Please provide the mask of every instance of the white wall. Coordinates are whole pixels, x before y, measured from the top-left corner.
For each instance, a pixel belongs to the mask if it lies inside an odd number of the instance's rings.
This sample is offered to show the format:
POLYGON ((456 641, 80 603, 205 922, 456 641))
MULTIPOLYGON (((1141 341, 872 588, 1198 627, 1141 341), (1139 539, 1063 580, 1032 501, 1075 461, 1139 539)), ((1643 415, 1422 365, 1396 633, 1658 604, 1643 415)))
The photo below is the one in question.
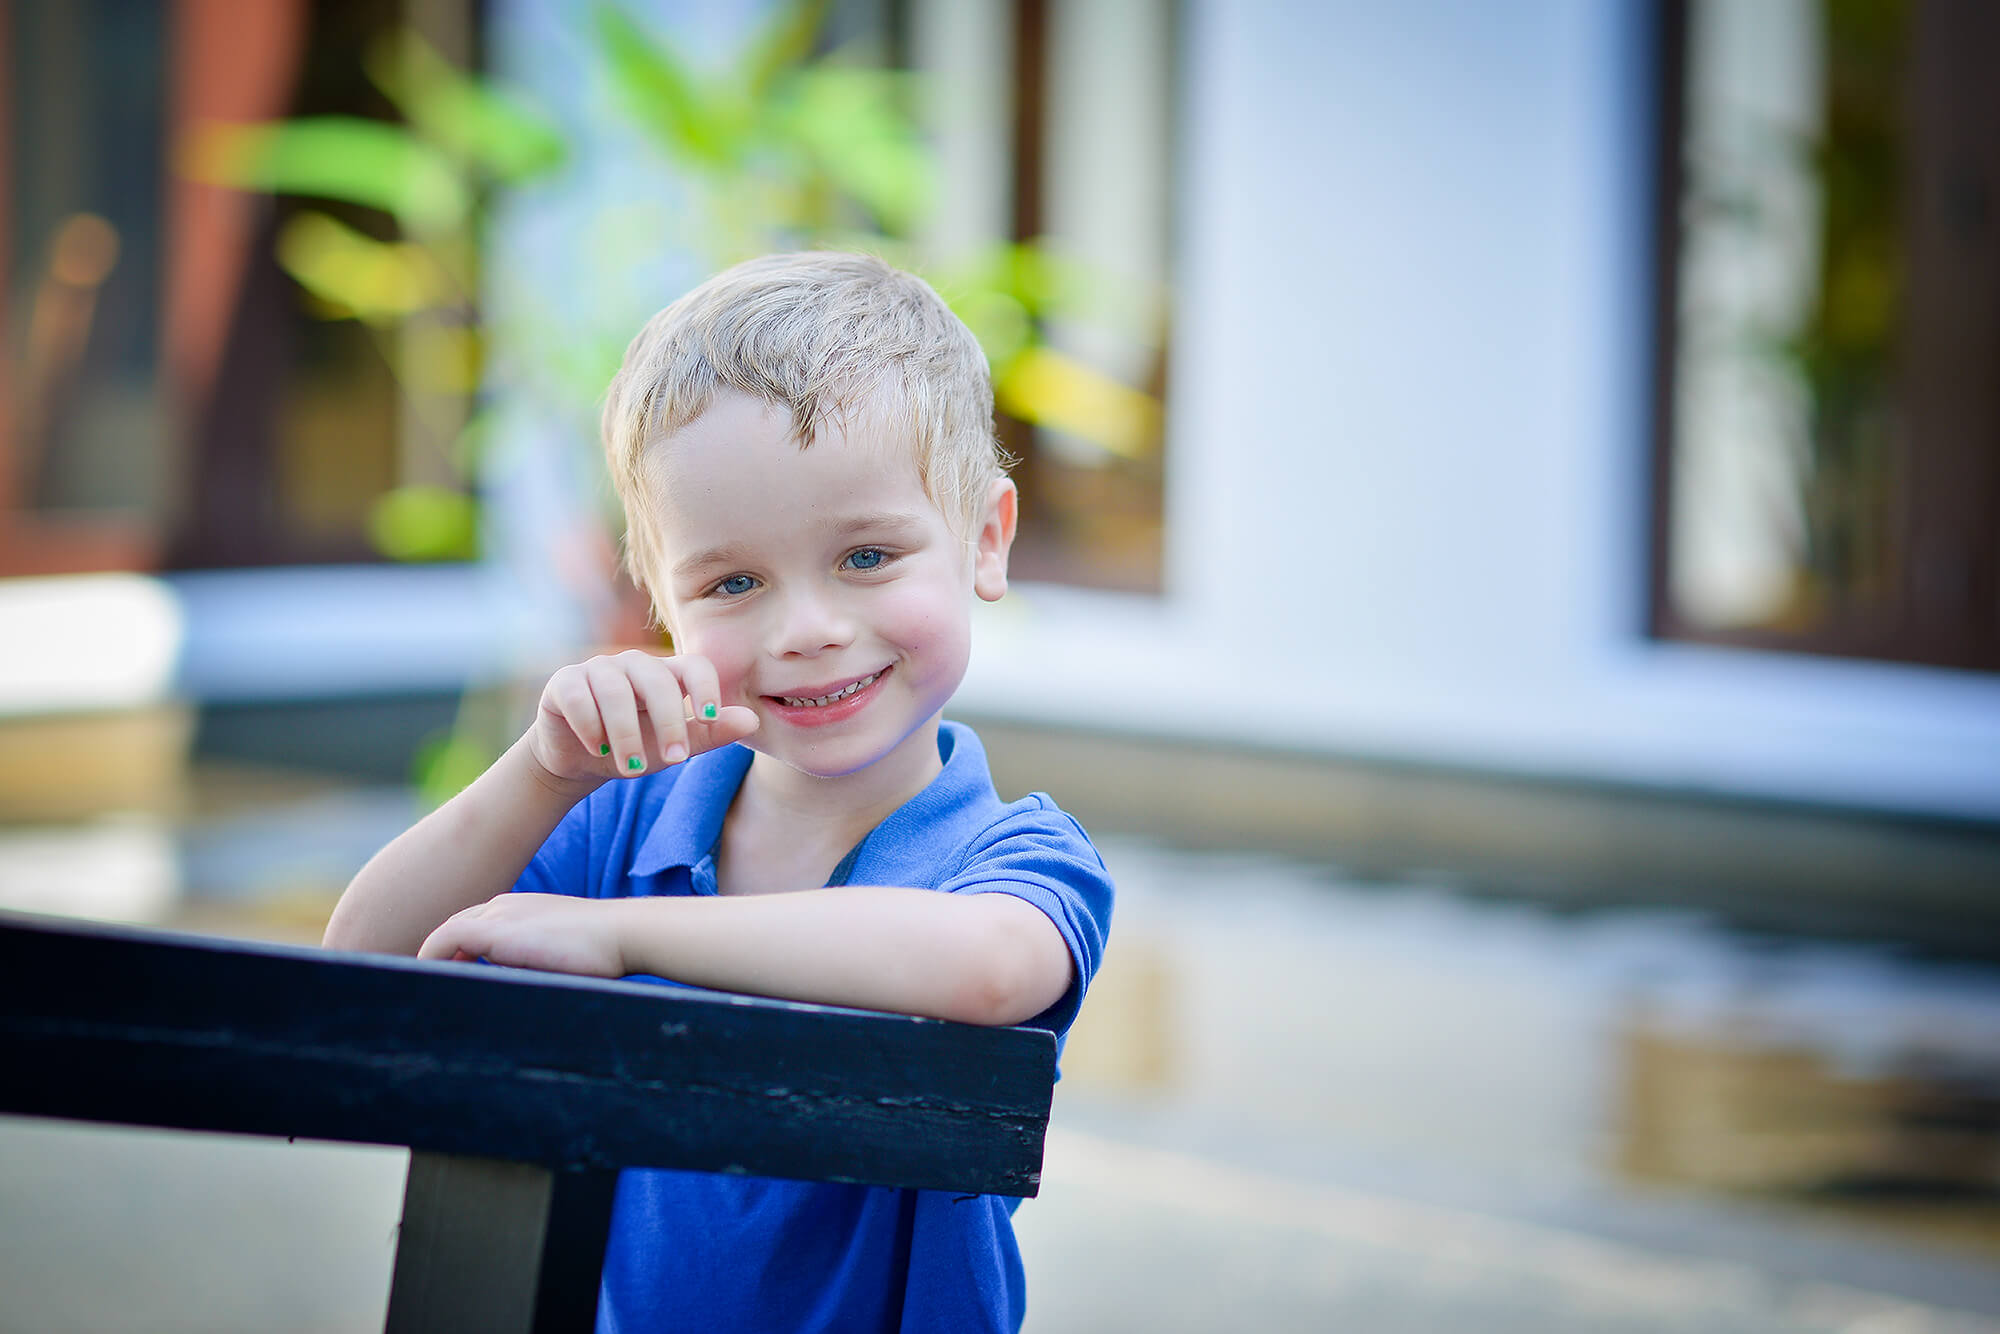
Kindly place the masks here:
POLYGON ((1172 406, 1168 597, 1159 601, 1028 587, 990 611, 961 706, 981 713, 1765 796, 2000 819, 2000 680, 1944 671, 1657 644, 1644 640, 1647 264, 1644 6, 1561 0, 1250 4, 1189 0, 1181 43, 1176 392, 1172 406))

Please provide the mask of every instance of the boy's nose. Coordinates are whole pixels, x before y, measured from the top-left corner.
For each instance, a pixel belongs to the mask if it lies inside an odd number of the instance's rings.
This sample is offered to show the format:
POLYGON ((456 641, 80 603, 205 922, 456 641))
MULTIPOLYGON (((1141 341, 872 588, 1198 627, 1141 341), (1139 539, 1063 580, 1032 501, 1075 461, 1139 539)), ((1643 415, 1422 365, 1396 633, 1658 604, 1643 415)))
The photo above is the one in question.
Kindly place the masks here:
POLYGON ((785 599, 781 620, 773 649, 780 656, 812 656, 846 647, 853 638, 852 619, 843 611, 837 598, 827 596, 819 590, 794 588, 785 599))

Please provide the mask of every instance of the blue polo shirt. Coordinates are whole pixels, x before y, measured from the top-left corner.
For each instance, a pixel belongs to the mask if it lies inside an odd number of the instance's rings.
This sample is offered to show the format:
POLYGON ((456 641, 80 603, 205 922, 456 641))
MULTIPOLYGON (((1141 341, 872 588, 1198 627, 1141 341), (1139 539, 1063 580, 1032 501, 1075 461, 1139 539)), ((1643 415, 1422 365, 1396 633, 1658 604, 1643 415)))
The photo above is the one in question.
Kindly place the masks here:
MULTIPOLYGON (((597 1324, 601 1331, 1017 1331, 1025 1311, 1025 1279, 1011 1224, 1017 1199, 658 1170, 628 1170, 619 1177, 597 1324)), ((1003 803, 993 788, 983 748, 970 728, 947 721, 938 733, 943 772, 866 836, 844 859, 828 883, 926 887, 954 893, 1010 892, 1046 912, 1071 951, 1075 976, 1065 997, 1030 1023, 1064 1035, 1100 960, 1112 910, 1112 881, 1082 828, 1042 793, 1003 803)), ((636 780, 606 783, 572 810, 521 874, 516 890, 607 897, 716 894, 715 855, 727 810, 754 756, 732 745, 636 780)))

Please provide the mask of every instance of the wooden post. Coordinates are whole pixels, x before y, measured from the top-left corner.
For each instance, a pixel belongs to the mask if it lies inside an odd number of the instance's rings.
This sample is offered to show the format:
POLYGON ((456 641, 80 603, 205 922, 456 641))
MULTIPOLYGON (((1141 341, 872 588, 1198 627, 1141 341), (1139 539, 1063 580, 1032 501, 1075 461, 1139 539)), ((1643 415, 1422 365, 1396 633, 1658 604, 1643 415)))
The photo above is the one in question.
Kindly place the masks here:
POLYGON ((554 1173, 545 1167, 494 1160, 413 1151, 408 1174, 386 1325, 389 1334, 529 1334, 534 1308, 539 1264, 547 1231, 554 1173))

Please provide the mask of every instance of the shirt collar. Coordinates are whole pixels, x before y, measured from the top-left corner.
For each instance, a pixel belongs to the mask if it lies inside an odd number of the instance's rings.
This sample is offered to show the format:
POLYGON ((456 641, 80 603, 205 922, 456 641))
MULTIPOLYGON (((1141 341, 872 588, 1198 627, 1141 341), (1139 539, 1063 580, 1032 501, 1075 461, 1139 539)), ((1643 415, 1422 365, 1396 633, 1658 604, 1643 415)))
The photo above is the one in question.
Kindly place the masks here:
POLYGON ((720 836, 726 812, 753 759, 753 752, 738 743, 696 756, 683 763, 665 795, 651 827, 633 855, 629 873, 635 876, 653 875, 674 866, 694 867, 713 850, 720 836))
MULTIPOLYGON (((942 769, 925 788, 877 825, 860 843, 846 881, 851 884, 926 885, 938 882, 939 856, 954 853, 1001 812, 981 743, 970 727, 947 721, 940 726, 938 740, 942 769)), ((663 800, 654 823, 634 854, 630 870, 635 876, 656 874, 673 866, 696 866, 715 849, 729 805, 754 759, 749 748, 735 744, 685 761, 663 800)))
POLYGON ((993 788, 983 747, 974 731, 964 725, 946 721, 939 730, 938 741, 943 768, 925 788, 881 822, 861 843, 846 882, 865 885, 931 886, 949 878, 969 841, 1001 815, 1004 808, 993 788))

